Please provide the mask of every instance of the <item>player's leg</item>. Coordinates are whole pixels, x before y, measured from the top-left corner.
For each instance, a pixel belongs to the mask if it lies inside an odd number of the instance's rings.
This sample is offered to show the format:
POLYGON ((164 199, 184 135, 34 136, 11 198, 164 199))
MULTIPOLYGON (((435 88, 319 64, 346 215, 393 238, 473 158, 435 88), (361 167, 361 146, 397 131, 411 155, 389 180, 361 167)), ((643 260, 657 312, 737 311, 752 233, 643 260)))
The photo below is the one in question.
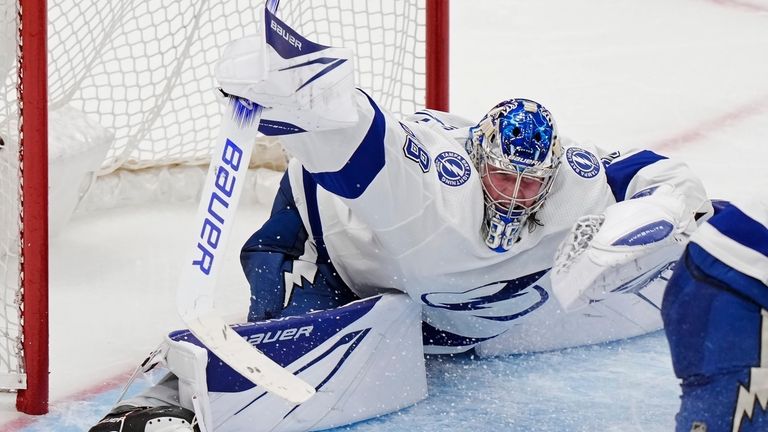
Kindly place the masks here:
POLYGON ((283 273, 291 268, 293 261, 302 255, 308 237, 293 201, 292 192, 286 172, 282 178, 274 201, 269 219, 243 245, 240 256, 241 265, 251 290, 251 300, 248 321, 256 321, 281 316, 285 297, 283 273))
POLYGON ((297 406, 289 403, 257 386, 214 357, 187 329, 171 333, 166 340, 142 365, 142 371, 163 367, 170 372, 165 378, 139 395, 125 401, 89 432, 197 432, 194 421, 205 424, 208 432, 243 431, 253 432, 318 430, 359 421, 399 410, 426 397, 427 386, 420 327, 422 309, 406 295, 393 293, 372 297, 329 310, 296 316, 289 319, 240 324, 232 327, 242 338, 319 390, 318 395, 297 406), (154 429, 159 418, 178 429, 154 429), (193 410, 197 417, 188 416, 193 410))
POLYGON ((270 217, 259 230, 252 235, 243 246, 240 258, 243 269, 251 289, 251 302, 248 319, 251 322, 283 316, 299 315, 310 311, 331 309, 358 299, 340 278, 329 260, 319 260, 314 246, 310 245, 307 232, 294 202, 287 172, 281 181, 279 189, 275 199, 270 217))
MULTIPOLYGON (((761 359, 761 342, 768 339, 768 313, 748 297, 734 290, 721 280, 714 278, 707 273, 720 271, 738 274, 738 272, 710 256, 696 244, 691 244, 679 263, 665 293, 662 311, 667 337, 669 341, 675 373, 682 381, 681 408, 676 418, 677 432, 700 431, 747 431, 768 430, 768 417, 760 406, 768 394, 768 369, 762 367, 768 359, 761 359)), ((747 283, 760 283, 755 280, 741 275, 747 283)))

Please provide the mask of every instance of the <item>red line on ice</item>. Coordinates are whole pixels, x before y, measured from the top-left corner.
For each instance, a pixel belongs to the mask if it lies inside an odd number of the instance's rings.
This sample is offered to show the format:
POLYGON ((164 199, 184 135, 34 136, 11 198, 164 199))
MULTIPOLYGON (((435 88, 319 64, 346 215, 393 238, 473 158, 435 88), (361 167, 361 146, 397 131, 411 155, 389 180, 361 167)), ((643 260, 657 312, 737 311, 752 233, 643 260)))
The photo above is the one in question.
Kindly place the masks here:
MULTIPOLYGON (((123 386, 129 379, 133 371, 125 372, 107 379, 97 385, 75 393, 57 401, 49 406, 52 407, 61 403, 85 400, 97 394, 123 386)), ((0 427, 0 432, 16 432, 25 427, 30 426, 43 417, 31 416, 19 413, 20 417, 5 424, 0 427)))
POLYGON ((754 12, 768 13, 768 6, 760 4, 745 1, 741 0, 709 0, 715 3, 722 6, 735 8, 744 10, 754 12))
POLYGON ((768 111, 768 94, 763 94, 727 112, 712 118, 707 119, 692 127, 677 134, 670 136, 648 146, 655 150, 661 150, 678 148, 705 137, 711 133, 724 128, 732 126, 737 123, 768 111))

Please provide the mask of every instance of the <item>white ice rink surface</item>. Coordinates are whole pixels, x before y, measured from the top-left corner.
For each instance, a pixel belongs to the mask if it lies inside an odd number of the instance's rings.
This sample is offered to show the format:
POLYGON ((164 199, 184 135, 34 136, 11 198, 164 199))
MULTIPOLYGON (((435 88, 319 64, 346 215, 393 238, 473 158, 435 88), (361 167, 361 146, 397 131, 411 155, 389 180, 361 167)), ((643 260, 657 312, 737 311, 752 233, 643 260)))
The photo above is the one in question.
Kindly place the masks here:
MULTIPOLYGON (((525 96, 543 102, 554 114, 562 134, 609 149, 649 148, 663 154, 685 159, 703 179, 711 197, 736 200, 768 192, 768 0, 452 0, 451 5, 451 110, 475 120, 502 99, 525 96)), ((0 403, 0 431, 83 431, 102 415, 110 402, 93 395, 116 387, 168 331, 182 326, 175 312, 175 285, 196 205, 161 205, 78 214, 51 246, 51 414, 40 420, 17 414, 8 395, 0 403)), ((446 431, 450 430, 575 431, 672 431, 677 389, 662 333, 624 342, 545 354, 481 360, 468 357, 429 360, 431 397, 414 408, 350 428, 357 431, 446 431)), ((267 217, 268 204, 251 202, 241 207, 216 304, 232 320, 243 320, 247 308, 248 288, 237 261, 237 248, 267 217)))

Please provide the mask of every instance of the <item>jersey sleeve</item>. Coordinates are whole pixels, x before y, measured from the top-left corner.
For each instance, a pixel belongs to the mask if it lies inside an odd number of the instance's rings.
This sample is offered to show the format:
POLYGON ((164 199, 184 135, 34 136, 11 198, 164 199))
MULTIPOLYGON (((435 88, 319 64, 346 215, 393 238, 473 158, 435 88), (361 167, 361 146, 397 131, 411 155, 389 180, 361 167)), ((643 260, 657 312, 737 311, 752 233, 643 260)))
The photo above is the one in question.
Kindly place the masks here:
POLYGON ((624 153, 616 152, 602 155, 602 162, 606 169, 606 177, 616 202, 652 195, 662 185, 667 185, 685 205, 685 214, 694 217, 701 214, 711 213, 711 206, 702 182, 686 164, 679 160, 668 158, 649 150, 634 150, 624 153))
MULTIPOLYGON (((472 169, 464 150, 451 135, 441 133, 419 122, 397 121, 361 90, 355 99, 360 120, 355 126, 343 129, 296 134, 284 137, 283 142, 289 153, 301 162, 304 168, 319 186, 341 198, 352 211, 374 231, 390 231, 386 238, 395 238, 412 243, 429 231, 430 224, 443 224, 452 219, 450 208, 463 200, 482 199, 473 195, 481 192, 478 179, 471 175, 472 169), (449 162, 457 166, 451 166, 450 176, 458 176, 454 188, 441 183, 435 156, 444 152, 453 152, 459 156, 449 162), (477 182, 476 189, 471 182, 477 182)), ((483 208, 480 202, 476 207, 483 208)))

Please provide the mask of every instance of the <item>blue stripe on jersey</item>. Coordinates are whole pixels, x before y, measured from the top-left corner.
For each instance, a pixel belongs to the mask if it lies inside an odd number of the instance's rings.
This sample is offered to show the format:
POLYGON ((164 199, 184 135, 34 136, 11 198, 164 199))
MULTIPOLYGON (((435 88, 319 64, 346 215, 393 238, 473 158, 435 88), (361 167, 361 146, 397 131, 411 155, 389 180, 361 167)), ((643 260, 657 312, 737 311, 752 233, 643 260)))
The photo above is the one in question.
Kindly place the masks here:
POLYGON ((606 167, 606 171, 607 181, 617 202, 625 200, 628 186, 631 181, 638 172, 643 168, 656 162, 667 158, 648 150, 643 150, 624 159, 616 161, 606 167))
POLYGON ((763 283, 729 266, 716 258, 699 245, 695 243, 690 243, 687 247, 687 253, 700 271, 715 280, 721 282, 719 287, 729 291, 735 291, 748 298, 759 305, 763 308, 768 309, 768 291, 763 283))
POLYGON ((768 227, 764 226, 747 215, 733 205, 725 207, 716 217, 711 218, 708 222, 711 225, 719 232, 742 245, 768 257, 768 227))
POLYGON ((321 219, 319 214, 319 210, 317 196, 317 184, 312 176, 306 169, 302 169, 303 184, 308 217, 313 239, 317 247, 318 255, 317 263, 328 263, 330 260, 323 237, 323 231, 321 219))
POLYGON ((374 110, 374 117, 368 131, 360 144, 342 169, 335 172, 312 173, 312 176, 318 184, 330 192, 341 197, 351 199, 357 198, 362 194, 385 165, 385 157, 384 144, 386 124, 384 115, 373 100, 366 94, 370 103, 374 110))
POLYGON ((445 130, 454 130, 458 128, 452 125, 448 125, 429 111, 419 111, 413 114, 416 115, 421 115, 429 118, 427 119, 423 119, 418 121, 425 122, 430 120, 436 121, 445 130))

